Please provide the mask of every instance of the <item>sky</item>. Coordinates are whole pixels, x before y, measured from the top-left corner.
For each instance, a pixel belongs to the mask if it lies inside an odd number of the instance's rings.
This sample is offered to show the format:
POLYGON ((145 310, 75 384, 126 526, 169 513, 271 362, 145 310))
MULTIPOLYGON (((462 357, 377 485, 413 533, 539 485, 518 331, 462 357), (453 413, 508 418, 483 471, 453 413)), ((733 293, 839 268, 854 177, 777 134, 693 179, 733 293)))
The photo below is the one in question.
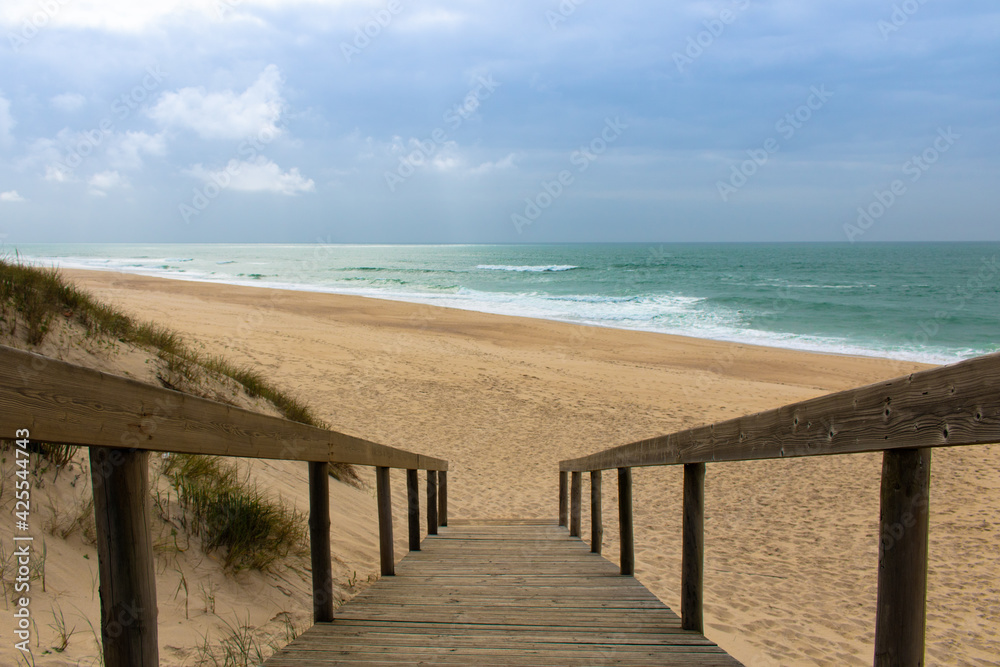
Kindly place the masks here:
POLYGON ((538 0, 374 0, 4 0, 0 8, 0 242, 153 242, 500 243, 641 241, 1000 241, 996 198, 1000 169, 1000 9, 995 0, 776 0, 664 1, 538 0))

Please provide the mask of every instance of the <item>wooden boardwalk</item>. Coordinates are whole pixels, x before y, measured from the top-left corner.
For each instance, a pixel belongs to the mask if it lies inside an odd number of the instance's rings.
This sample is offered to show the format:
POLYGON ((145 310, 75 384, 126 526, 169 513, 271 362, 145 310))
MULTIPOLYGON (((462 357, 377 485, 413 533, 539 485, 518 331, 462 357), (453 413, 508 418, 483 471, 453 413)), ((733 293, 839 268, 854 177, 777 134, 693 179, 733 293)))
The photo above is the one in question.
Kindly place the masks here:
POLYGON ((396 576, 383 578, 336 611, 333 623, 318 623, 266 662, 269 667, 301 667, 344 663, 382 665, 422 664, 550 666, 559 665, 737 665, 741 664, 699 633, 682 630, 679 617, 632 577, 621 576, 616 565, 589 550, 589 546, 552 521, 453 521, 436 536, 427 536, 420 552, 410 552, 396 567, 396 576))

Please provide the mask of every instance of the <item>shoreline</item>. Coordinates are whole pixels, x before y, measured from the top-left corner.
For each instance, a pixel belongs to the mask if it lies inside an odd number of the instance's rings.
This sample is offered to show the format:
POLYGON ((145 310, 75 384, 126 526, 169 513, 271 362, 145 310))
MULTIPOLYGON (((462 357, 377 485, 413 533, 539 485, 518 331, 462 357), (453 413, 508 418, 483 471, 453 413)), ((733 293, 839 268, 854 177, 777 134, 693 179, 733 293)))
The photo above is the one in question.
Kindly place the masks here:
MULTIPOLYGON (((896 377, 930 366, 884 359, 832 355, 498 315, 361 297, 182 281, 109 272, 65 270, 65 276, 100 298, 179 332, 202 351, 251 365, 313 406, 334 429, 449 460, 449 513, 453 518, 556 517, 558 462, 643 438, 753 413, 820 395, 896 377)), ((707 636, 747 665, 859 665, 871 663, 878 553, 880 455, 855 455, 709 464, 706 479, 705 619, 707 636)), ((928 584, 927 662, 974 665, 995 654, 1000 642, 1000 585, 994 569, 1000 534, 994 527, 1000 496, 1000 445, 936 450, 934 454, 928 584)), ((634 470, 636 577, 670 607, 679 609, 682 474, 674 465, 634 470)), ((609 488, 604 499, 604 554, 617 560, 617 500, 609 488)), ((589 505, 584 503, 583 526, 589 524, 589 505)))
POLYGON ((148 271, 123 271, 119 269, 106 269, 57 266, 58 270, 69 276, 76 272, 101 274, 108 273, 123 276, 134 276, 161 280, 226 287, 227 286, 365 299, 474 313, 490 316, 509 317, 558 323, 574 326, 645 333, 664 336, 706 341, 728 345, 744 346, 850 358, 888 360, 903 365, 916 364, 925 368, 960 361, 961 359, 946 362, 924 361, 907 356, 887 356, 876 351, 843 351, 824 349, 819 345, 804 343, 796 345, 776 345, 769 342, 747 341, 737 337, 714 337, 685 333, 661 331, 637 327, 623 327, 597 322, 578 322, 567 319, 485 310, 481 308, 465 307, 451 303, 447 305, 437 305, 417 296, 410 298, 403 295, 385 295, 339 291, 305 283, 294 283, 287 285, 271 283, 258 284, 253 281, 227 281, 185 276, 179 274, 163 275, 148 271))

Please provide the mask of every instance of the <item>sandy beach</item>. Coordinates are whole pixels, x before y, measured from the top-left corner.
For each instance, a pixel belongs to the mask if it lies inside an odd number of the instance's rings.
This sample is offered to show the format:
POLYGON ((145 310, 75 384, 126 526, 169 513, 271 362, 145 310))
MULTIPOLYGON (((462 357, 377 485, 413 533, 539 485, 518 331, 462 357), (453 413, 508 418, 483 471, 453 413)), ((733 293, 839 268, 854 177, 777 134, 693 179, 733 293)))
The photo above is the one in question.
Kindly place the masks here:
MULTIPOLYGON (((502 316, 355 297, 178 281, 124 274, 66 270, 63 274, 99 297, 138 316, 170 326, 204 349, 261 368, 279 385, 311 404, 334 429, 449 460, 450 517, 556 517, 558 461, 635 440, 765 409, 927 368, 920 364, 879 359, 827 355, 502 316)), ((874 630, 880 454, 709 465, 706 480, 706 635, 747 665, 871 665, 874 630)), ((995 509, 1000 505, 1000 445, 935 451, 933 461, 927 648, 927 664, 983 665, 1000 656, 1000 537, 995 509)), ((636 577, 671 607, 679 607, 681 469, 635 469, 636 577)), ((350 526, 333 525, 335 559, 362 579, 378 570, 373 494, 339 489, 333 496, 352 517, 350 526)), ((617 559, 618 537, 614 481, 605 477, 605 556, 617 559)), ((285 467, 263 463, 255 470, 285 496, 305 498, 305 488, 279 478, 285 467)), ((393 475, 397 521, 403 521, 403 474, 393 475)), ((160 608, 161 627, 169 628, 177 604, 164 602, 160 608)), ((397 558, 405 554, 405 531, 397 530, 397 558)), ((589 537, 589 505, 584 503, 584 534, 589 537)))

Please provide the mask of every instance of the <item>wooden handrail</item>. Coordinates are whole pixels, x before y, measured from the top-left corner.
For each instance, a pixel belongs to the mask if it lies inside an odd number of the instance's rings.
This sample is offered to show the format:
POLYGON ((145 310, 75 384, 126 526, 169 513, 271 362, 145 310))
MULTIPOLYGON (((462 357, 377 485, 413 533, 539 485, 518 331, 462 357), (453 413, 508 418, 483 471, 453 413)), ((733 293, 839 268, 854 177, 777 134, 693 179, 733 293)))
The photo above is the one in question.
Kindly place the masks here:
MULTIPOLYGON (((875 665, 923 665, 928 537, 928 508, 931 448, 1000 443, 1000 352, 890 380, 811 399, 776 409, 614 447, 590 455, 560 462, 560 524, 564 524, 565 476, 569 473, 574 481, 583 473, 618 468, 622 575, 632 574, 634 561, 631 492, 631 467, 684 464, 681 597, 682 627, 687 630, 702 631, 704 539, 704 480, 706 463, 883 451, 880 523, 878 593, 876 609, 875 665), (887 540, 901 524, 908 527, 900 536, 887 540)), ((571 498, 570 535, 579 536, 579 502, 571 498)), ((600 533, 601 516, 592 516, 594 536, 600 533)))
POLYGON ((391 468, 407 469, 411 548, 419 548, 419 525, 414 536, 412 516, 420 516, 415 482, 418 469, 428 471, 428 532, 437 533, 438 510, 447 522, 446 461, 375 443, 360 438, 254 412, 0 345, 0 412, 6 421, 30 432, 31 441, 89 447, 100 573, 102 642, 106 667, 127 667, 158 664, 155 579, 148 507, 148 451, 304 461, 309 463, 310 531, 314 622, 333 621, 332 573, 329 504, 329 462, 376 466, 381 573, 394 574, 392 515, 389 474, 391 468), (439 472, 442 486, 440 499, 430 493, 439 472))
POLYGON ((114 447, 164 452, 338 463, 420 470, 447 470, 447 461, 372 442, 361 438, 262 414, 4 346, 0 346, 0 410, 8 420, 30 430, 33 439, 55 444, 114 447))
POLYGON ((560 461, 560 470, 586 472, 599 469, 840 454, 913 448, 988 444, 1000 442, 1000 352, 858 388, 842 391, 763 412, 622 445, 579 458, 560 461))

